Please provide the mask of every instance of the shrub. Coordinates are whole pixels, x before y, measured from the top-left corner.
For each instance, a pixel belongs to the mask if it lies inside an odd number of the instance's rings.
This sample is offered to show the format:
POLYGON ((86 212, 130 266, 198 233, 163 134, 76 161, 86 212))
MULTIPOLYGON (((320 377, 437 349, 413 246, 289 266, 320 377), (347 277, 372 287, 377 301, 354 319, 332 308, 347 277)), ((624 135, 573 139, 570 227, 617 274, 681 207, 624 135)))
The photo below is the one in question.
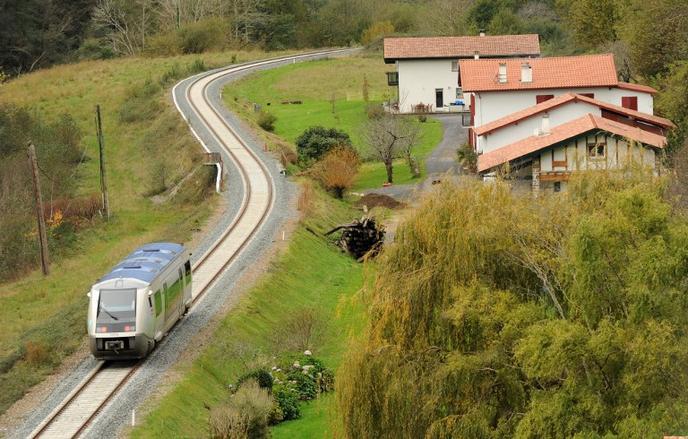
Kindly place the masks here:
POLYGON ((104 39, 92 38, 87 38, 82 43, 77 52, 79 59, 110 59, 115 57, 115 54, 110 43, 104 39))
POLYGON ((242 376, 238 379, 237 383, 237 387, 241 387, 243 383, 249 380, 255 380, 258 384, 260 388, 271 390, 272 389, 273 383, 273 378, 267 370, 263 369, 257 369, 242 376))
POLYGON ((457 150, 457 158, 460 164, 473 173, 477 173, 477 162, 478 156, 475 150, 468 144, 466 143, 457 150))
POLYGON ((270 132, 274 132, 274 125, 277 119, 276 116, 269 112, 261 111, 258 116, 257 121, 258 125, 263 129, 270 132))
POLYGON ((317 396, 318 390, 314 379, 306 374, 301 368, 290 371, 287 375, 287 380, 294 382, 294 388, 298 394, 300 400, 309 400, 313 399, 317 396))
POLYGON ((200 21, 186 25, 179 29, 178 33, 181 52, 186 54, 195 53, 201 53, 213 48, 218 48, 222 47, 225 39, 225 25, 222 19, 211 19, 200 21))
POLYGON ((418 121, 421 123, 425 123, 427 120, 427 115, 423 114, 419 114, 417 117, 418 121))
POLYGON ((279 419, 276 417, 270 420, 275 423, 286 420, 298 419, 301 415, 299 404, 299 394, 295 389, 284 385, 276 385, 273 389, 273 395, 277 411, 273 410, 273 414, 279 414, 279 419))
POLYGON ((372 120, 376 120, 382 118, 385 114, 384 108, 379 104, 370 104, 366 106, 366 112, 368 119, 372 120))
POLYGON ((386 36, 394 33, 395 29, 393 24, 389 21, 381 21, 371 24, 367 29, 363 31, 361 38, 361 42, 363 45, 367 45, 386 36))
POLYGON ((349 135, 345 132, 332 128, 328 129, 321 126, 315 126, 307 129, 296 139, 297 153, 300 161, 304 164, 308 164, 318 159, 335 146, 351 146, 351 141, 349 135))
POLYGON ((236 393, 231 396, 227 402, 212 409, 209 418, 209 429, 210 437, 219 439, 240 438, 262 439, 269 437, 268 419, 273 407, 273 401, 267 390, 260 388, 257 382, 252 379, 243 383, 236 393))
POLYGON ((336 198, 342 198, 345 191, 352 186, 358 170, 359 162, 358 154, 350 147, 337 147, 326 154, 311 170, 311 175, 322 184, 324 188, 332 192, 336 198))

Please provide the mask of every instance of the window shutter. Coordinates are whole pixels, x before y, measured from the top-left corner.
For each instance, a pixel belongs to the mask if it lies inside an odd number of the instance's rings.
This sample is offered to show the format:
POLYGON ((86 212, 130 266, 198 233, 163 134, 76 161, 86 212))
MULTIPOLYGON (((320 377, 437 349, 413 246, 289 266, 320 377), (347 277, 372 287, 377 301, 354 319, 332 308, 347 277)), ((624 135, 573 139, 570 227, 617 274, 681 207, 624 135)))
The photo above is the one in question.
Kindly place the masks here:
POLYGON ((637 110, 638 107, 637 102, 637 97, 635 96, 624 96, 626 97, 622 97, 622 107, 634 110, 638 111, 637 110))

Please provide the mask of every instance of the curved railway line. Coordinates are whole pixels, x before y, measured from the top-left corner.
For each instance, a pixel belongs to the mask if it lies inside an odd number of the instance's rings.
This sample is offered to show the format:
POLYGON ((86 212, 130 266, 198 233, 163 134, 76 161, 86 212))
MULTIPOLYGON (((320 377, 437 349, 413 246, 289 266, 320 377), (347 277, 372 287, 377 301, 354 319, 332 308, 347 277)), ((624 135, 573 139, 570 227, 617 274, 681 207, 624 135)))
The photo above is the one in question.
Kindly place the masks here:
MULTIPOLYGON (((242 64, 200 74, 189 80, 180 81, 172 91, 177 108, 190 127, 193 133, 205 149, 210 152, 177 101, 176 89, 182 85, 186 87, 184 96, 193 116, 200 120, 211 137, 238 169, 244 189, 240 207, 233 220, 220 236, 193 266, 193 308, 249 243, 268 217, 274 204, 274 181, 265 164, 252 149, 230 125, 208 98, 208 89, 213 83, 233 74, 289 62, 345 52, 349 49, 335 49, 275 58, 242 64)), ((74 438, 80 436, 123 386, 134 376, 145 360, 134 362, 99 362, 50 414, 30 433, 29 438, 74 438)))

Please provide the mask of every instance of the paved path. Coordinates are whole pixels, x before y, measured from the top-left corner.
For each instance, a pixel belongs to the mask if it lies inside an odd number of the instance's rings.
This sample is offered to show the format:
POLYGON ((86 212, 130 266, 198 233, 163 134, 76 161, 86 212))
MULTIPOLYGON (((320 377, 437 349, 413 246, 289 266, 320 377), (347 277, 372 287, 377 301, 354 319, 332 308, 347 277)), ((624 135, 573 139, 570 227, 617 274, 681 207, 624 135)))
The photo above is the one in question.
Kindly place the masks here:
POLYGON ((440 143, 425 160, 427 176, 423 181, 413 184, 394 185, 387 187, 369 190, 364 193, 375 193, 387 195, 402 201, 408 201, 413 198, 416 191, 423 191, 432 186, 432 182, 450 176, 455 176, 461 174, 461 168, 458 164, 456 150, 467 141, 467 128, 461 127, 461 114, 440 114, 431 116, 443 125, 443 137, 440 143))

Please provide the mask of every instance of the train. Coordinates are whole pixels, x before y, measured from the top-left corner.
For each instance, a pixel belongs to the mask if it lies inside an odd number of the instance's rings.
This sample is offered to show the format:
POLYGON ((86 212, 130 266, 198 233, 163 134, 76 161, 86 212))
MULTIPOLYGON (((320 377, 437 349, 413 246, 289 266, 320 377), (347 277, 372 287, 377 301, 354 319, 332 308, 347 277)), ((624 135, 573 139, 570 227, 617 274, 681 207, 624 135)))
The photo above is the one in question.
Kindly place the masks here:
POLYGON ((190 254, 182 244, 166 242, 145 244, 133 251, 94 284, 87 295, 89 299, 87 326, 91 353, 96 359, 109 360, 120 360, 141 359, 148 355, 182 316, 187 312, 192 303, 192 274, 190 254))

